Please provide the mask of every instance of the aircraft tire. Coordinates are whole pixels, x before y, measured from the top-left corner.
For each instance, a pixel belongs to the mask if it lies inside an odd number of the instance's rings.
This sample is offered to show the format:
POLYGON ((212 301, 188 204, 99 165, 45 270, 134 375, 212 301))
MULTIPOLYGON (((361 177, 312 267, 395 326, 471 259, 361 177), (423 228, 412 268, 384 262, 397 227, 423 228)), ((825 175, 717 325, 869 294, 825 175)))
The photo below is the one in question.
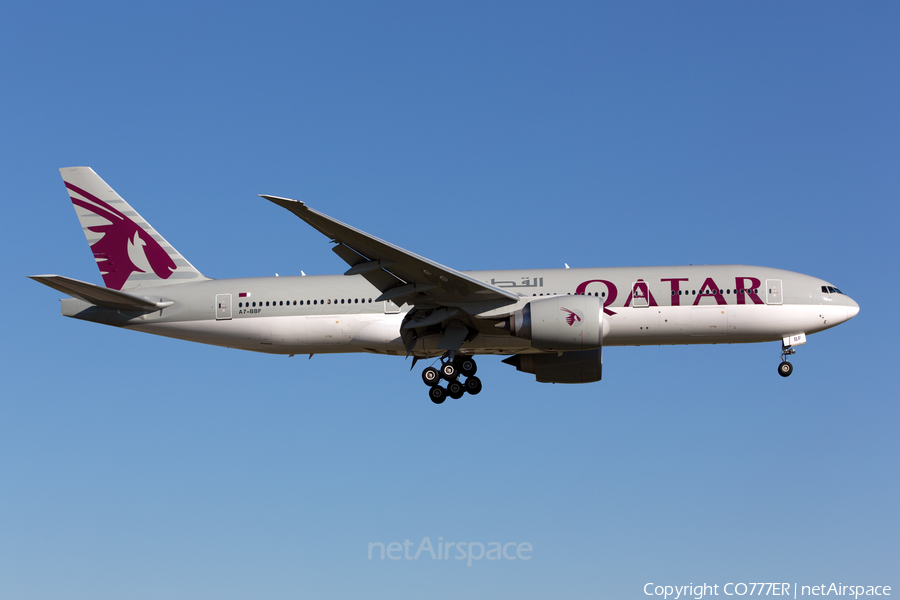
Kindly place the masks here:
POLYGON ((465 394, 465 390, 462 384, 458 380, 454 380, 449 382, 447 388, 447 395, 454 399, 459 399, 465 394))
POLYGON ((455 364, 451 362, 447 362, 442 365, 440 371, 443 378, 449 381, 455 380, 458 376, 459 372, 455 364))
POLYGON ((793 367, 791 363, 786 361, 782 361, 778 367, 778 372, 780 376, 785 377, 790 376, 793 370, 793 367))
POLYGON ((466 392, 472 395, 476 395, 482 391, 482 384, 479 378, 472 376, 467 378, 464 385, 466 392))
POLYGON ((439 371, 433 367, 428 367, 422 371, 422 376, 423 382, 430 387, 434 387, 440 383, 441 375, 439 371))
POLYGON ((441 404, 445 401, 447 394, 447 390, 440 386, 432 386, 429 391, 429 396, 431 400, 434 404, 441 404))
POLYGON ((474 376, 477 370, 477 365, 472 357, 464 357, 458 361, 458 367, 461 374, 467 377, 474 376))

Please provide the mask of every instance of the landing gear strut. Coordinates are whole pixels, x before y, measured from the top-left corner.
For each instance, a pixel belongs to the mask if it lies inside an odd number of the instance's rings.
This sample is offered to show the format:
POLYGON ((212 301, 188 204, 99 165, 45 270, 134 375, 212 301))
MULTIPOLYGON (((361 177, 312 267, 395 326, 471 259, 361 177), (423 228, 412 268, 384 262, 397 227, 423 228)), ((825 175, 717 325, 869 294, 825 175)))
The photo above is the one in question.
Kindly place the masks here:
POLYGON ((781 362, 778 367, 778 374, 783 377, 789 377, 793 371, 793 366, 787 359, 788 356, 795 354, 796 350, 783 344, 782 345, 781 362))
POLYGON ((422 378, 424 383, 429 386, 429 397, 436 405, 444 402, 447 396, 454 399, 459 399, 466 393, 476 396, 482 389, 482 384, 479 378, 474 376, 477 366, 473 358, 465 356, 456 355, 452 357, 445 355, 441 360, 440 368, 428 367, 422 372, 422 378), (446 388, 440 385, 442 379, 447 381, 446 388), (460 374, 466 377, 464 382, 459 381, 460 374))

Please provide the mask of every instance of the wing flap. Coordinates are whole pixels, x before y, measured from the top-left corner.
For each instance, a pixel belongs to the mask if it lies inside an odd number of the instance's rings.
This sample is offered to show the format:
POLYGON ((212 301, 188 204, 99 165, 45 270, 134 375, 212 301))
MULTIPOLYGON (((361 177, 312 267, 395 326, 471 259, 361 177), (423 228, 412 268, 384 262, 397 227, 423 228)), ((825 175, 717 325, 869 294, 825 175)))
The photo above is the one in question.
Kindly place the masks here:
POLYGON ((343 244, 338 244, 331 250, 352 267, 343 274, 348 275, 360 274, 375 287, 382 292, 405 283, 382 268, 393 263, 389 261, 370 260, 343 244))

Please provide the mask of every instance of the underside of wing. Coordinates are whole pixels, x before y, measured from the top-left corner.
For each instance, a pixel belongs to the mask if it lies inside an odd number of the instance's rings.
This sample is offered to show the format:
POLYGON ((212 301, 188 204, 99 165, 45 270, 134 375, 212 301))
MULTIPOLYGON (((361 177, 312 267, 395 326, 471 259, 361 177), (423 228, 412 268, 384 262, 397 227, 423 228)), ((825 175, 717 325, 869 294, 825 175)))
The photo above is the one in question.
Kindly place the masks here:
POLYGON ((408 353, 412 353, 419 339, 428 336, 438 336, 437 349, 448 352, 452 356, 465 341, 473 339, 479 332, 497 333, 492 324, 478 319, 474 316, 515 304, 520 300, 520 296, 405 250, 307 207, 304 202, 268 195, 260 196, 290 211, 337 244, 332 250, 350 266, 345 275, 361 275, 381 292, 378 301, 392 301, 398 305, 407 304, 413 307, 406 315, 400 332, 408 353))

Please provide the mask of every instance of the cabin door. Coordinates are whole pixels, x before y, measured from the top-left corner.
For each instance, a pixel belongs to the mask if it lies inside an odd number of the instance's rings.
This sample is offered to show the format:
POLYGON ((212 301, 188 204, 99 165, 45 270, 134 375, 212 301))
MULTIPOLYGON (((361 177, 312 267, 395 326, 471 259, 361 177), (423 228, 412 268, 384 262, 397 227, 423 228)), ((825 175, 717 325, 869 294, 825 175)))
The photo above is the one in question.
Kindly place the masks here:
POLYGON ((649 289, 647 283, 639 280, 633 284, 632 291, 632 307, 637 308, 645 308, 649 306, 649 289))
POLYGON ((778 279, 766 279, 766 303, 772 305, 780 305, 783 303, 782 284, 782 280, 778 279))
POLYGON ((216 320, 230 320, 232 317, 231 299, 232 295, 230 294, 216 294, 216 320))

